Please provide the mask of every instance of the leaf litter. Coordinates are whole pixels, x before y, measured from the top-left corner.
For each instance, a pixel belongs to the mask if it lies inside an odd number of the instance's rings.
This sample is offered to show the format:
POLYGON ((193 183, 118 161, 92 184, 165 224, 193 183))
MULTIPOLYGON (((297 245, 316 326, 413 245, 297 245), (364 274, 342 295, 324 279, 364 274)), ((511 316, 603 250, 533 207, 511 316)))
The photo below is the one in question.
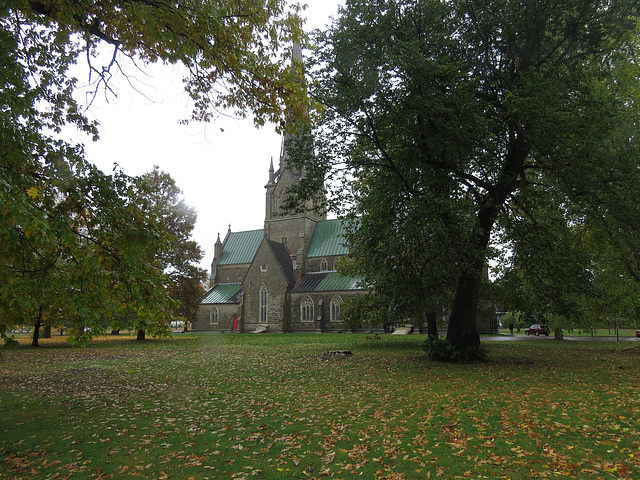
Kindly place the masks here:
POLYGON ((395 339, 385 336, 374 347, 361 336, 201 336, 195 341, 178 340, 169 347, 163 343, 138 350, 130 347, 10 351, 3 354, 0 381, 0 421, 3 433, 0 443, 0 478, 348 478, 357 477, 386 479, 439 478, 637 478, 640 459, 640 404, 634 391, 638 374, 638 353, 598 348, 573 351, 563 347, 516 348, 510 345, 489 345, 492 361, 482 364, 440 364, 427 361, 419 352, 419 338, 395 339), (346 362, 317 362, 318 352, 346 348, 355 354, 346 362), (531 368, 546 373, 531 376, 531 368))

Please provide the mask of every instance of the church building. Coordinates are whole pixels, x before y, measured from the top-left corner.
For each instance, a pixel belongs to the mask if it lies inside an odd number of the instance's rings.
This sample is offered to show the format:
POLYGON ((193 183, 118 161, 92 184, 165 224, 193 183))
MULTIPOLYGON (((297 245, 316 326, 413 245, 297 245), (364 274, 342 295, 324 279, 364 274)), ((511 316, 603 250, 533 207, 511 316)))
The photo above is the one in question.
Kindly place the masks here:
POLYGON ((348 298, 364 293, 357 278, 343 276, 336 271, 336 261, 348 252, 343 240, 343 222, 338 219, 327 219, 323 204, 309 203, 303 213, 287 213, 281 208, 286 198, 288 188, 302 177, 301 171, 287 167, 285 142, 283 141, 278 170, 274 171, 272 160, 266 187, 266 211, 263 229, 238 232, 228 231, 223 241, 217 236, 209 283, 210 288, 202 302, 192 327, 194 331, 236 332, 243 333, 259 331, 278 332, 337 332, 343 329, 340 316, 342 302, 348 298))
MULTIPOLYGON (((210 288, 202 302, 192 326, 194 331, 237 332, 342 332, 341 305, 346 299, 366 293, 358 278, 343 276, 336 271, 336 262, 348 252, 344 242, 344 225, 340 219, 327 219, 323 195, 318 196, 317 202, 308 201, 302 213, 290 213, 283 209, 288 189, 302 178, 303 172, 287 166, 287 141, 283 139, 278 169, 274 171, 273 160, 270 167, 266 187, 265 221, 262 229, 238 232, 232 232, 230 228, 222 241, 219 235, 216 242, 209 283, 210 288)), ((497 330, 495 310, 490 302, 485 302, 479 309, 477 328, 480 333, 491 333, 497 330)), ((300 47, 294 44, 294 58, 302 61, 300 47)))
MULTIPOLYGON (((336 271, 336 262, 348 252, 344 242, 344 225, 341 219, 327 219, 323 204, 308 203, 303 213, 288 213, 281 208, 287 197, 287 189, 302 177, 301 171, 287 167, 285 141, 283 141, 278 170, 274 172, 273 161, 270 166, 266 191, 265 221, 262 229, 234 232, 230 228, 223 240, 218 236, 215 247, 209 282, 210 288, 203 299, 192 327, 194 331, 234 332, 240 333, 259 332, 283 333, 288 332, 342 332, 341 305, 346 299, 366 293, 360 284, 361 279, 342 275, 336 271)), ((494 333, 498 330, 493 303, 484 301, 478 311, 477 328, 480 333, 494 333)))

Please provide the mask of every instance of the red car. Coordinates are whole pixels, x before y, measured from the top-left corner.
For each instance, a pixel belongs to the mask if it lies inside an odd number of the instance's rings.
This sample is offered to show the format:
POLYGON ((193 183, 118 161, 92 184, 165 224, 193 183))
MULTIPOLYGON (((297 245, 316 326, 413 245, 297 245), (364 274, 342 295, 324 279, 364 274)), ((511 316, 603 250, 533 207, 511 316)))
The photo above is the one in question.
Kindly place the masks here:
POLYGON ((636 336, 636 338, 640 338, 640 330, 636 330, 635 338, 636 336))
POLYGON ((534 335, 538 336, 542 334, 548 336, 549 336, 550 332, 550 329, 548 325, 533 324, 529 328, 525 329, 525 334, 528 335, 534 335))

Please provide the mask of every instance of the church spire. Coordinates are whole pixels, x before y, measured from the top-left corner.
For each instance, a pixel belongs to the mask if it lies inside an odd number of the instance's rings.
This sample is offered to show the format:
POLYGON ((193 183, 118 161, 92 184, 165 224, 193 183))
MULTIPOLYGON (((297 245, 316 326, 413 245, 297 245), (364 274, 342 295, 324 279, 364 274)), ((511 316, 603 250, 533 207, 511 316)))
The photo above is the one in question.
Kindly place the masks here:
POLYGON ((273 161, 273 157, 271 157, 271 161, 269 171, 269 184, 273 184, 275 180, 274 171, 273 161))
POLYGON ((217 241, 215 242, 214 249, 214 261, 218 261, 221 259, 223 250, 223 245, 220 238, 220 233, 218 233, 217 241))

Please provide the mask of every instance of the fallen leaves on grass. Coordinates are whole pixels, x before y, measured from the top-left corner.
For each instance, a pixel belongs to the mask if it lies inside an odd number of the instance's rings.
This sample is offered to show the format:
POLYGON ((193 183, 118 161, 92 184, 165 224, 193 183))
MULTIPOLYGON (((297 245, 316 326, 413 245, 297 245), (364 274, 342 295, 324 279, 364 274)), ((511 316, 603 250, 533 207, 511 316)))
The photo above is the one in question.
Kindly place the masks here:
MULTIPOLYGON (((490 477, 495 478, 632 478, 640 466, 639 401, 634 391, 639 365, 634 354, 604 351, 536 350, 528 344, 517 361, 495 360, 487 364, 445 365, 429 362, 407 347, 412 338, 365 342, 356 336, 253 336, 205 336, 178 349, 174 347, 71 349, 7 352, 0 377, 0 418, 7 427, 0 448, 2 467, 16 478, 279 478, 343 478, 356 477, 385 479, 490 477), (347 363, 316 362, 317 352, 343 348, 358 352, 347 363), (533 379, 529 375, 532 364, 549 373, 533 379), (611 354, 624 369, 608 368, 611 354)), ((509 346, 493 346, 494 358, 516 355, 509 346)))

